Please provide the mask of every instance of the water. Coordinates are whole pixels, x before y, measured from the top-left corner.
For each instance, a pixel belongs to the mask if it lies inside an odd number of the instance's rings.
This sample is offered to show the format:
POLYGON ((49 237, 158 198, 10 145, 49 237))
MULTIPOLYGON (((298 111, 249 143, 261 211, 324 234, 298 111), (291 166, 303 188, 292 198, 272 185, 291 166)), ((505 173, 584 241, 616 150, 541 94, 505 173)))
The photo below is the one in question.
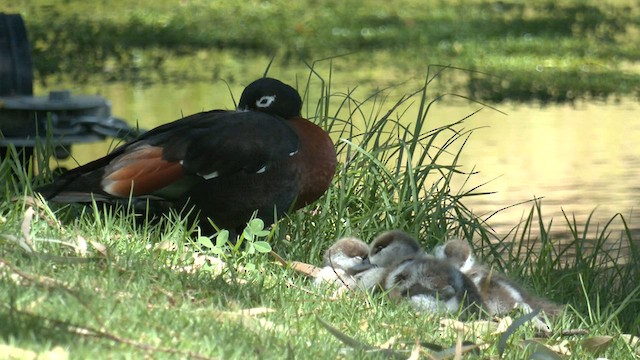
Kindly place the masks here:
MULTIPOLYGON (((542 107, 534 105, 498 105, 507 115, 486 108, 467 120, 465 128, 477 128, 463 151, 460 163, 467 172, 473 169, 480 172, 472 177, 466 188, 486 183, 481 189, 495 194, 470 198, 464 203, 477 214, 485 217, 497 210, 542 196, 543 216, 548 221, 554 218, 552 231, 568 231, 562 215, 562 209, 571 216, 575 215, 579 225, 584 223, 591 212, 596 210, 590 224, 602 226, 617 213, 623 214, 629 227, 640 229, 640 104, 629 100, 616 103, 587 103, 576 105, 553 105, 542 107)), ((160 84, 144 87, 117 83, 77 89, 76 93, 99 93, 112 101, 114 114, 144 128, 150 128, 193 113, 214 108, 233 109, 233 102, 226 84, 222 82, 186 84, 160 84)), ((466 116, 482 106, 461 100, 436 104, 428 118, 430 128, 444 125, 466 116)), ((525 204, 502 211, 491 218, 490 223, 499 234, 505 234, 520 221, 522 215, 530 210, 532 204, 525 204)), ((107 153, 112 144, 106 143, 74 146, 73 155, 78 163, 85 163, 107 153)), ((239 84, 230 87, 237 99, 243 86, 239 84)), ((342 87, 335 84, 334 91, 347 91, 349 84, 342 87)), ((612 225, 617 232, 622 228, 619 220, 612 225)), ((403 95, 403 91, 396 91, 390 97, 403 95)), ((46 89, 38 89, 37 93, 43 94, 46 89)), ((402 118, 413 119, 411 113, 402 118)), ((363 89, 360 99, 367 93, 363 89)), ((461 180, 454 185, 461 186, 461 180)))
MULTIPOLYGON (((568 230, 562 214, 563 209, 570 216, 575 213, 578 224, 584 224, 591 212, 595 210, 591 224, 601 226, 617 213, 622 213, 631 227, 640 228, 640 111, 640 106, 632 101, 618 104, 555 105, 542 108, 529 106, 501 107, 509 116, 484 111, 470 119, 468 123, 478 126, 487 125, 491 127, 476 131, 463 154, 463 160, 466 166, 474 165, 481 171, 476 180, 477 184, 492 180, 485 188, 498 193, 479 198, 468 204, 478 213, 487 213, 506 206, 537 197, 542 197, 543 213, 548 220, 554 217, 555 230, 568 230)), ((492 222, 503 232, 515 225, 523 212, 530 210, 530 205, 513 208, 495 216, 492 222)), ((621 229, 619 221, 614 228, 621 229)), ((448 109, 442 111, 461 111, 448 109)))

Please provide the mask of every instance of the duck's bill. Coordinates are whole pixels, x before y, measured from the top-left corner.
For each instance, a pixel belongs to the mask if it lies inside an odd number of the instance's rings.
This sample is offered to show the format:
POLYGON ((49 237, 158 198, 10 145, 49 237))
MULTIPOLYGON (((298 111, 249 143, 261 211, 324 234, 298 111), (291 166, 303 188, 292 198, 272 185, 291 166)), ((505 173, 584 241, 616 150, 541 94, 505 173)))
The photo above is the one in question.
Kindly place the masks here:
POLYGON ((365 258, 361 263, 355 265, 348 269, 349 274, 354 275, 370 269, 373 268, 378 267, 374 264, 370 264, 369 258, 365 258))

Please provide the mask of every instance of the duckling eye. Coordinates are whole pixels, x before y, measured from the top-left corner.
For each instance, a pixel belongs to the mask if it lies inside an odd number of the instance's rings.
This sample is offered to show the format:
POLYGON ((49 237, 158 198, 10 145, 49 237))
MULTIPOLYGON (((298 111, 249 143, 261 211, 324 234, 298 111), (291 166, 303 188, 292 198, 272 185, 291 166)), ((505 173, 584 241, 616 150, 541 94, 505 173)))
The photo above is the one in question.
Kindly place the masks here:
POLYGON ((374 249, 374 252, 372 253, 376 254, 380 252, 384 247, 380 245, 378 247, 377 245, 374 249))

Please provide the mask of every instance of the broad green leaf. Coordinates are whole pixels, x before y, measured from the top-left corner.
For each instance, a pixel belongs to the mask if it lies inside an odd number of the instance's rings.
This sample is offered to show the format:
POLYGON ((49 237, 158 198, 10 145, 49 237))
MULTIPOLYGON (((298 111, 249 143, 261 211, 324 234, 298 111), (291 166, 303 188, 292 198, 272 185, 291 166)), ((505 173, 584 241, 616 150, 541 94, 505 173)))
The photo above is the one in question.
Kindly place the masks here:
POLYGON ((197 243, 210 249, 214 248, 213 244, 210 238, 205 236, 201 236, 197 238, 197 243))
POLYGON ((378 354, 383 354, 385 358, 404 359, 408 359, 408 353, 404 351, 396 351, 392 349, 383 349, 375 347, 359 341, 345 334, 318 316, 316 316, 317 321, 327 330, 334 336, 342 342, 347 345, 355 349, 364 350, 368 353, 378 354))
POLYGON ((256 235, 258 237, 265 237, 269 235, 270 233, 270 231, 268 230, 263 230, 256 232, 255 236, 256 235))
POLYGON ((248 244, 247 242, 245 253, 248 254, 252 255, 256 253, 256 248, 255 250, 254 244, 253 242, 249 242, 248 244))
POLYGON ((219 232, 216 237, 216 247, 222 247, 226 245, 229 238, 229 231, 227 230, 223 230, 219 232))
POLYGON ((584 348, 588 351, 596 355, 604 351, 611 345, 613 340, 613 336, 592 336, 594 337, 585 338, 581 343, 584 348))
POLYGON ((263 220, 259 218, 254 218, 256 219, 252 219, 249 223, 248 226, 253 232, 254 233, 258 232, 264 229, 264 224, 263 220))
POLYGON ((269 253, 272 249, 269 243, 265 241, 257 241, 253 243, 253 245, 258 253, 269 253))
POLYGON ((254 234, 251 229, 247 227, 243 230, 241 238, 251 241, 254 239, 254 234))
POLYGON ((368 344, 359 341, 347 335, 340 331, 332 325, 324 320, 318 316, 316 316, 317 321, 327 330, 334 336, 347 345, 355 349, 361 349, 370 350, 375 348, 368 344))
POLYGON ((535 340, 523 340, 521 343, 522 346, 529 346, 535 351, 531 354, 530 359, 545 360, 559 360, 563 359, 563 357, 542 343, 535 340))
POLYGON ((499 357, 502 357, 506 349, 507 343, 508 338, 517 330, 517 328, 521 326, 535 317, 541 310, 537 309, 514 320, 504 333, 500 337, 498 343, 498 349, 499 357))
MULTIPOLYGON (((458 354, 456 345, 451 347, 435 353, 431 356, 435 359, 444 359, 455 358, 458 354)), ((468 353, 476 350, 482 347, 482 344, 468 343, 470 344, 463 344, 460 349, 460 355, 464 355, 468 353)), ((424 347, 430 348, 434 348, 440 346, 433 343, 425 343, 429 346, 424 347)))

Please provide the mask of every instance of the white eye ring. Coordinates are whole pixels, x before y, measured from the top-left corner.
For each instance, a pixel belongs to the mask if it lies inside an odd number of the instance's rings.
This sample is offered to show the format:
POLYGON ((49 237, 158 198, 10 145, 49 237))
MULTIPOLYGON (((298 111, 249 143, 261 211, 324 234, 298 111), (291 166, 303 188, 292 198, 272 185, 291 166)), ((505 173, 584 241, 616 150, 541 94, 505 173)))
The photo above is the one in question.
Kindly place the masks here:
POLYGON ((267 108, 272 105, 275 101, 276 99, 276 95, 269 95, 261 97, 259 100, 256 101, 256 107, 261 108, 267 108))

